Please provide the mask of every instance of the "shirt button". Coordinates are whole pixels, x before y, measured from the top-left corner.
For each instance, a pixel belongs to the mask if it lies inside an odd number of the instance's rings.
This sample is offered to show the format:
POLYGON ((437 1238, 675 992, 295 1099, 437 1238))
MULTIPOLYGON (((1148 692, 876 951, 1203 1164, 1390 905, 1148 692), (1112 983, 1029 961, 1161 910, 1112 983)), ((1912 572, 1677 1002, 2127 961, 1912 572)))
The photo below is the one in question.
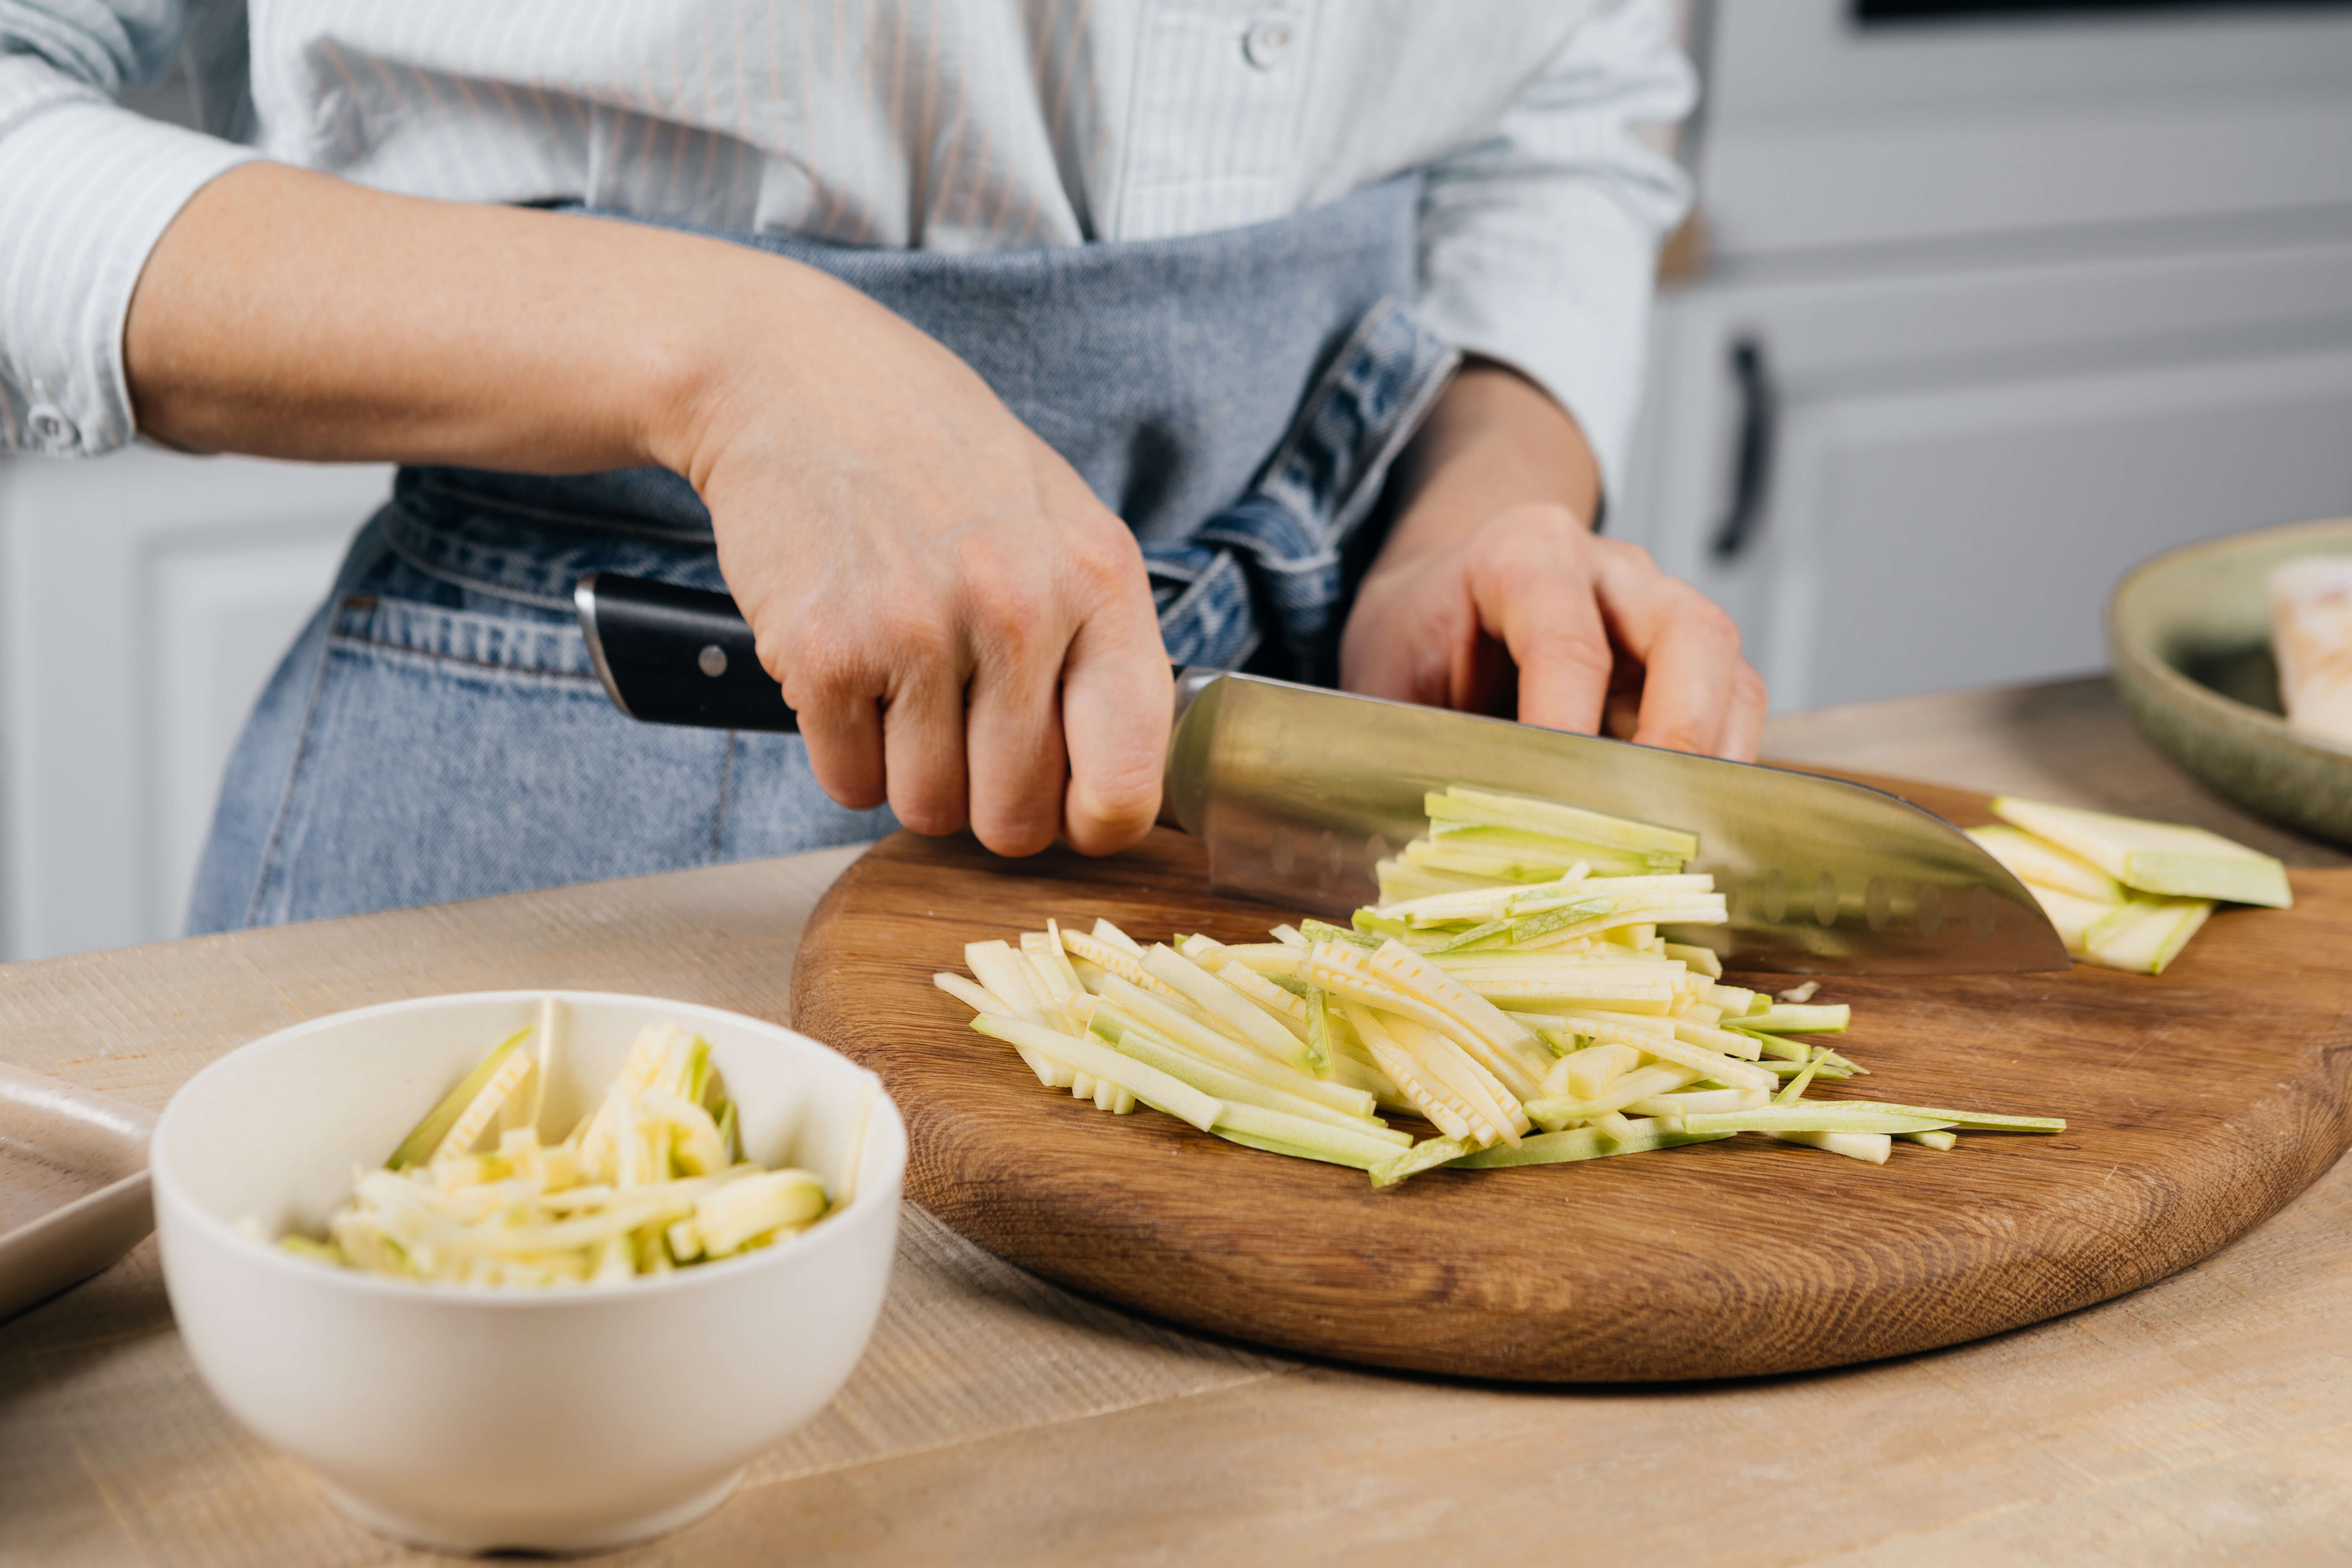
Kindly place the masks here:
POLYGON ((1271 17, 1254 22, 1244 37, 1244 52, 1248 61, 1261 70, 1271 70, 1280 64, 1296 43, 1296 30, 1289 19, 1271 17))
POLYGON ((38 404, 28 411, 28 425, 37 445, 42 451, 52 454, 71 451, 79 445, 79 436, 75 425, 61 412, 50 405, 38 404))

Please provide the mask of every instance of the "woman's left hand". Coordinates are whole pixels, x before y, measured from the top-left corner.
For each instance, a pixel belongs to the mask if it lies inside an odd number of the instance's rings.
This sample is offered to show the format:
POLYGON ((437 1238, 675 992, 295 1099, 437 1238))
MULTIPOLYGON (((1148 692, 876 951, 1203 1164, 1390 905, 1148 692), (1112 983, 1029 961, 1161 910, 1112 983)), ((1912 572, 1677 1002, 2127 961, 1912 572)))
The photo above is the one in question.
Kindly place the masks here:
POLYGON ((1473 365, 1444 396, 1398 475, 1403 499, 1390 537, 1360 589, 1341 642, 1341 685, 1366 695, 1507 716, 1583 734, 1606 732, 1649 745, 1753 760, 1767 706, 1762 680, 1741 656, 1739 634, 1727 614, 1692 587, 1663 572, 1640 547, 1593 536, 1585 524, 1597 498, 1597 475, 1576 424, 1532 384, 1500 366, 1473 365))

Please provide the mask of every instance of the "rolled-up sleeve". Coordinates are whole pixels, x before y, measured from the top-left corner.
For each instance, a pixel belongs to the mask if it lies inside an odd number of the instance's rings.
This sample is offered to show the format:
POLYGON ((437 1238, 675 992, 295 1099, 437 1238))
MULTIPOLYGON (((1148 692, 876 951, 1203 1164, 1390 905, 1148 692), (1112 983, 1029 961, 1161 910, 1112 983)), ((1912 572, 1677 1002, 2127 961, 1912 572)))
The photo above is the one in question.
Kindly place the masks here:
POLYGON ((122 357, 123 329, 131 296, 147 258, 168 225, 196 190, 229 168, 256 155, 250 149, 141 118, 113 101, 124 87, 152 82, 169 65, 187 16, 182 0, 0 0, 0 449, 78 456, 111 450, 132 438, 133 423, 122 357))
POLYGON ((1507 363, 1536 382, 1577 419, 1599 462, 1606 494, 1619 492, 1640 394, 1646 326, 1658 244, 1689 209, 1690 184, 1676 162, 1643 141, 1633 127, 1679 120, 1696 99, 1695 74, 1675 42, 1667 0, 1605 0, 1503 117, 1494 134, 1433 166, 1426 174, 1420 227, 1421 308, 1433 328, 1465 350, 1507 363))

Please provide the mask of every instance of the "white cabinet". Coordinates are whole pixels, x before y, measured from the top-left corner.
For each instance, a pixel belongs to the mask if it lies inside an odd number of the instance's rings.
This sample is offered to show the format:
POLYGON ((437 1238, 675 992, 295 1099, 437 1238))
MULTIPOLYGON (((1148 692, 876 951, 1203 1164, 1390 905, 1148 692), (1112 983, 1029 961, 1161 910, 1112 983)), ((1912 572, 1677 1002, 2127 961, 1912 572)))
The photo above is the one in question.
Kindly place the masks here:
POLYGON ((2085 671, 2104 664, 2098 609, 2116 579, 2135 562, 2190 538, 2352 509, 2352 235, 2148 256, 2092 255, 2044 263, 1711 284, 1661 303, 1653 393, 1623 528, 1732 610, 1782 709, 2085 671), (1767 401, 1769 455, 1744 548, 1726 558, 1715 547, 1739 489, 1737 455, 1759 395, 1767 401), (1745 344, 1758 369, 1745 386, 1733 365, 1745 344))
POLYGON ((2156 7, 1865 26, 1854 0, 1699 0, 1694 32, 1708 96, 1685 146, 1714 243, 1707 273, 1659 301, 1649 392, 1612 529, 1637 539, 1731 610, 1781 709, 2090 671, 2105 664, 2099 611, 2114 582, 2137 560, 2196 538, 2352 510, 2352 7, 2156 7), (1721 552, 1716 541, 1734 515, 1747 522, 1742 549, 1721 552))
POLYGON ((1967 18, 1860 24, 1856 0, 1697 0, 1708 97, 1700 112, 1696 162, 1717 241, 1729 256, 1819 256, 1832 249, 2242 216, 2352 203, 2352 10, 2327 5, 2054 6, 1967 18))
POLYGON ((1784 449, 1785 560, 1768 604, 1769 653, 1786 706, 1805 707, 1949 686, 2039 679, 2105 665, 2099 606, 2127 567, 2160 550, 2231 528, 2352 511, 2352 346, 2335 350, 1823 400, 1790 421, 1784 449))
POLYGON ((0 694, 5 694, 5 825, 0 831, 0 939, 13 959, 177 936, 224 763, 247 710, 288 644, 323 597, 350 536, 388 493, 388 470, 182 457, 142 448, 94 462, 0 460, 0 694))

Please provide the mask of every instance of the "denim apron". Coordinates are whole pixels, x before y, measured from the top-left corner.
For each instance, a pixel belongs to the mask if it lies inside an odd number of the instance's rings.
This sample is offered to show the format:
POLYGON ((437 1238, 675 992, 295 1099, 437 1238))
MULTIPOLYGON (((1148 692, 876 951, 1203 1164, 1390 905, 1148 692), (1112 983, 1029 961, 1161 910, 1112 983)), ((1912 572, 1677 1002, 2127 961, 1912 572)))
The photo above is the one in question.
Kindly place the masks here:
MULTIPOLYGON (((189 912, 192 935, 644 873, 873 839, 893 826, 887 810, 845 810, 815 786, 800 737, 641 726, 613 709, 598 683, 571 609, 573 582, 591 570, 722 590, 708 513, 685 480, 659 468, 553 477, 415 466, 399 471, 393 498, 360 532, 330 597, 273 675, 234 751, 189 912)), ((1170 660, 1328 682, 1332 677, 1350 548, 1394 458, 1458 360, 1413 318, 1418 181, 1405 176, 1286 220, 1193 238, 970 256, 837 247, 769 236, 719 235, 812 265, 863 290, 952 350, 1133 528, 1145 553, 1170 660)))

